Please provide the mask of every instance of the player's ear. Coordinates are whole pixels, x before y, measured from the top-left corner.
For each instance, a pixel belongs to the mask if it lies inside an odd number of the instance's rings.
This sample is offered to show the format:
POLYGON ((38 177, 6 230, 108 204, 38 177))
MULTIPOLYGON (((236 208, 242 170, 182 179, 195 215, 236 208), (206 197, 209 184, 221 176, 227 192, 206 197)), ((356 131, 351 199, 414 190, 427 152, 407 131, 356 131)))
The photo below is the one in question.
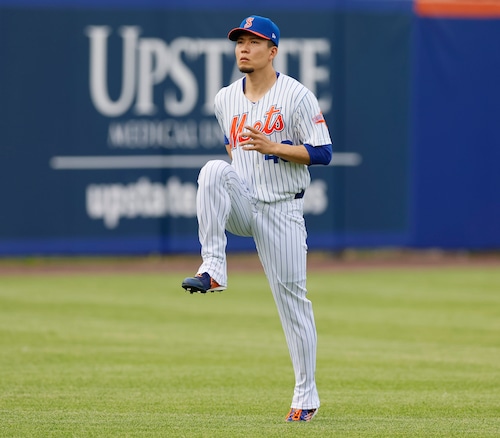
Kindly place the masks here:
POLYGON ((276 56, 278 52, 278 47, 274 45, 270 48, 270 60, 273 60, 276 56))

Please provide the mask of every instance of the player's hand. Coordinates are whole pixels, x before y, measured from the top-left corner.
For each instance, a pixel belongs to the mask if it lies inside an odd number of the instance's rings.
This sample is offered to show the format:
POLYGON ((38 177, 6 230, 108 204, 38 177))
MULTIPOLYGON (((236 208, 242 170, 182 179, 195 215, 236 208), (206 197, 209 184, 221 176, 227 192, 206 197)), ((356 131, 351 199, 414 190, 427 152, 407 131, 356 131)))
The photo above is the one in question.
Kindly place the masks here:
POLYGON ((275 143, 271 142, 265 134, 258 130, 250 126, 245 126, 246 132, 242 132, 241 136, 247 139, 239 143, 240 147, 245 150, 254 150, 259 152, 262 154, 271 154, 271 155, 275 153, 275 143))

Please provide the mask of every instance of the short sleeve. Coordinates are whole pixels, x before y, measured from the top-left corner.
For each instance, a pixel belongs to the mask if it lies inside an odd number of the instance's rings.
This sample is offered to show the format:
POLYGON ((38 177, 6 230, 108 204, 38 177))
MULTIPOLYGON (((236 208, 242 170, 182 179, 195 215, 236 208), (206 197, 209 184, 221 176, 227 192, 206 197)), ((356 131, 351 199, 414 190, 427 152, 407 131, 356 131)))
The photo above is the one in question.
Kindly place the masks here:
POLYGON ((306 143, 312 146, 316 146, 332 144, 331 137, 325 120, 319 106, 318 100, 311 91, 308 91, 297 107, 295 118, 295 124, 297 131, 297 135, 303 145, 306 143))

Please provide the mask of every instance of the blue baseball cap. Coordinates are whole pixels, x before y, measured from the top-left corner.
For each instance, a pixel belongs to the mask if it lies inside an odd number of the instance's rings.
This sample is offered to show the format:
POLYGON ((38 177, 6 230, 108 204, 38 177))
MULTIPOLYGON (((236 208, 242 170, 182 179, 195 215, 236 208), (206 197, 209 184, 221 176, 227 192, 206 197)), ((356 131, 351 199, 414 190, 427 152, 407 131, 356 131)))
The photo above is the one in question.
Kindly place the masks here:
POLYGON ((279 29, 273 21, 268 18, 255 15, 253 15, 246 18, 241 22, 240 26, 231 30, 228 34, 228 38, 233 41, 237 40, 241 32, 248 32, 264 39, 272 41, 278 47, 280 34, 279 29))

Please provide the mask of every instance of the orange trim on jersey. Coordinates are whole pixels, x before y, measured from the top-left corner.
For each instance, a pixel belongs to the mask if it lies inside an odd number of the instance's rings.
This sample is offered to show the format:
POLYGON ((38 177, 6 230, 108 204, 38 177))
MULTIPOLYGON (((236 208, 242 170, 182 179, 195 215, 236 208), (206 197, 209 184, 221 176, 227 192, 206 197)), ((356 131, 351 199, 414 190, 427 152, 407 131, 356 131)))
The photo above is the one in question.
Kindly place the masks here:
POLYGON ((417 15, 424 17, 459 18, 500 18, 500 0, 415 0, 414 8, 417 15))

